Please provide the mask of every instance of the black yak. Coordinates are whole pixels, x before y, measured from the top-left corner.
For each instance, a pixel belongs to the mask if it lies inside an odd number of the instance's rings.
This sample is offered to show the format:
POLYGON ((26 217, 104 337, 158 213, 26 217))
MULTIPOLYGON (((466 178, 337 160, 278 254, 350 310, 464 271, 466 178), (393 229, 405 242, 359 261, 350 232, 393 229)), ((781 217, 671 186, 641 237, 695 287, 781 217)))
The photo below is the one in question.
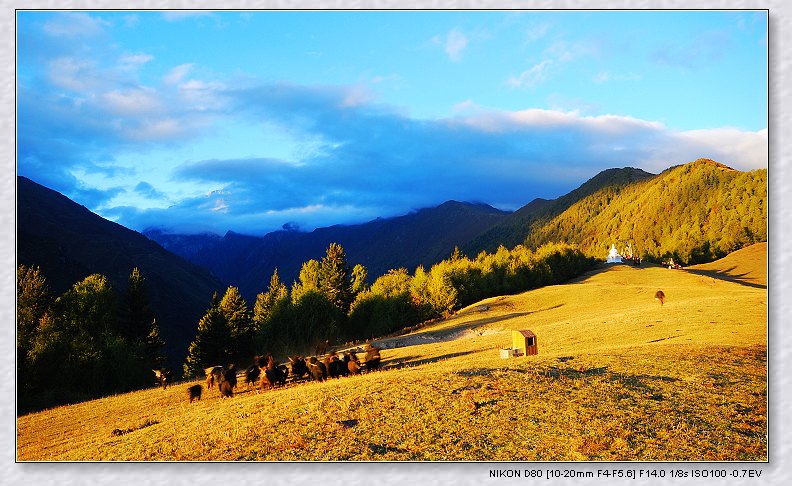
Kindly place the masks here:
POLYGON ((190 402, 191 404, 193 400, 200 400, 202 393, 202 387, 199 383, 188 388, 189 403, 190 402))
POLYGON ((318 381, 324 381, 327 377, 327 370, 324 363, 320 361, 314 356, 309 359, 308 366, 310 371, 310 375, 313 380, 318 381))
POLYGON ((300 356, 296 356, 292 357, 288 357, 291 364, 291 375, 293 376, 293 380, 301 379, 304 375, 311 375, 307 364, 304 358, 300 356))
POLYGON ((245 376, 246 382, 249 387, 259 381, 259 378, 261 373, 261 369, 258 364, 253 364, 245 370, 245 376))
POLYGON ((325 341, 318 343, 315 348, 315 355, 319 356, 325 354, 330 346, 330 344, 329 340, 325 340, 325 341))
POLYGON ((288 374, 288 368, 277 363, 271 355, 267 357, 267 362, 266 367, 260 381, 262 389, 269 388, 274 388, 275 384, 284 385, 288 374))
POLYGON ((237 384, 236 369, 234 364, 230 364, 229 367, 222 372, 222 377, 221 381, 219 385, 221 395, 224 397, 229 397, 233 396, 233 390, 237 384))
POLYGON ((371 371, 375 370, 379 368, 381 359, 380 354, 380 350, 376 347, 369 344, 366 348, 366 354, 364 359, 364 363, 367 371, 371 371))
POLYGON ((348 372, 346 365, 342 360, 340 360, 335 352, 333 352, 325 363, 327 370, 328 376, 332 378, 338 378, 341 376, 345 376, 348 372))

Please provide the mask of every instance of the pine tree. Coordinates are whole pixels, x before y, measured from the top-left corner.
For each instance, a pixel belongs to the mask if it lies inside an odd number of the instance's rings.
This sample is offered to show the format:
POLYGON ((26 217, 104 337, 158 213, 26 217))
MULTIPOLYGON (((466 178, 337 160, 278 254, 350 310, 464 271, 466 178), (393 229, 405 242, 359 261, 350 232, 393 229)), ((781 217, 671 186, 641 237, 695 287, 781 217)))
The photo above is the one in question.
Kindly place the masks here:
POLYGON ((341 246, 336 243, 332 243, 328 248, 325 256, 320 263, 319 286, 320 291, 326 296, 328 300, 340 310, 342 314, 347 315, 352 301, 352 288, 350 278, 350 270, 347 264, 345 252, 341 246))
POLYGON ((91 338, 97 338, 104 332, 117 332, 116 311, 116 296, 105 275, 93 274, 74 284, 71 289, 55 300, 54 306, 57 316, 67 327, 72 334, 82 333, 91 338))
POLYGON ((216 293, 212 300, 213 304, 199 321, 196 339, 190 343, 186 360, 183 369, 185 378, 192 378, 200 374, 205 367, 217 365, 227 365, 230 358, 230 331, 225 317, 219 306, 219 300, 216 293))
POLYGON ((155 318, 150 327, 149 333, 145 340, 146 359, 147 363, 153 363, 153 368, 161 368, 166 361, 166 357, 163 352, 165 344, 165 342, 160 335, 160 331, 155 318))
POLYGON ((312 259, 303 263, 298 277, 299 281, 293 283, 291 291, 291 297, 292 303, 296 303, 304 295, 313 291, 318 291, 320 278, 320 265, 318 261, 312 259))
POLYGON ((258 294, 254 308, 253 321, 255 327, 259 329, 270 319, 278 305, 288 300, 288 290, 285 284, 281 282, 276 268, 271 276, 268 291, 258 294))
POLYGON ((229 329, 231 357, 234 362, 250 358, 253 354, 253 337, 254 333, 253 322, 246 302, 239 292, 237 287, 230 286, 219 303, 219 307, 225 318, 229 329))
POLYGON ((134 267, 128 279, 128 286, 123 296, 120 308, 119 329, 120 334, 131 343, 144 342, 151 331, 152 324, 156 318, 150 306, 149 300, 144 287, 145 278, 140 274, 139 268, 134 267))

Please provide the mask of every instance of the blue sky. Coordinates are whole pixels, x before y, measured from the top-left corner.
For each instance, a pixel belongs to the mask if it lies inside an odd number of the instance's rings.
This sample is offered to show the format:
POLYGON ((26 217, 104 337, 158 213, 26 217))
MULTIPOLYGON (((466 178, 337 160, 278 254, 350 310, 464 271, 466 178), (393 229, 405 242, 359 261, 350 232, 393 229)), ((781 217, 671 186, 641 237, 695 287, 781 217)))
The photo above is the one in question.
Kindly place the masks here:
POLYGON ((21 11, 17 13, 17 171, 104 216, 136 230, 157 227, 170 231, 263 234, 289 223, 305 229, 398 215, 453 199, 487 203, 502 209, 516 209, 536 197, 553 198, 565 194, 606 168, 631 166, 655 172, 705 156, 744 171, 767 167, 767 14, 759 11, 21 11))

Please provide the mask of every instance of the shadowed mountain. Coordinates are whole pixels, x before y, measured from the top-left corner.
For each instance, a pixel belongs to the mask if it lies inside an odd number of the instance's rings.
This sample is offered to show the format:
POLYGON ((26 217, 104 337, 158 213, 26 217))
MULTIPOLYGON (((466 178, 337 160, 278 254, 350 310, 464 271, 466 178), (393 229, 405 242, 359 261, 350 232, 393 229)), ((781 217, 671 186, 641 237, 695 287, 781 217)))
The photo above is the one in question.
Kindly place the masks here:
POLYGON ((102 218, 57 192, 40 185, 22 176, 17 176, 17 264, 39 266, 54 295, 60 295, 77 282, 94 273, 103 274, 119 294, 125 291, 131 271, 137 266, 145 280, 144 285, 166 346, 169 364, 176 369, 181 366, 190 340, 195 337, 198 321, 209 305, 214 292, 223 290, 222 284, 207 271, 168 251, 141 234, 102 218))
POLYGON ((450 256, 455 246, 460 246, 493 226, 509 214, 486 205, 449 201, 437 207, 419 210, 403 216, 376 220, 361 225, 340 225, 317 229, 311 232, 277 231, 259 238, 230 232, 221 238, 214 235, 174 235, 155 230, 148 230, 143 233, 171 251, 209 269, 219 278, 228 284, 237 286, 249 302, 255 299, 256 294, 265 290, 273 271, 277 267, 282 281, 288 284, 297 279, 301 265, 309 259, 321 260, 331 242, 338 243, 345 249, 348 265, 362 264, 367 268, 370 282, 390 269, 404 267, 411 271, 418 265, 429 266, 450 256))

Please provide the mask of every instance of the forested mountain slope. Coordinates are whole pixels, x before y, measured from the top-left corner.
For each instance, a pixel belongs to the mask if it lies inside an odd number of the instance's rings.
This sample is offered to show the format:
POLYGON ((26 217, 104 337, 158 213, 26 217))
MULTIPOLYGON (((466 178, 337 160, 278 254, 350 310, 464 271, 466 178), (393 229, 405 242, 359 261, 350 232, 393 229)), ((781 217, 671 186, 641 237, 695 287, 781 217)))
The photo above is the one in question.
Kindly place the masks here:
POLYGON ((602 171, 571 192, 554 200, 548 200, 537 198, 505 218, 483 233, 462 246, 463 251, 469 255, 474 255, 483 250, 493 252, 501 245, 510 248, 523 243, 525 239, 534 229, 558 215, 580 200, 595 193, 617 191, 622 187, 653 177, 653 175, 640 169, 627 167, 609 169, 602 171))
POLYGON ((671 256, 677 261, 687 264, 708 262, 753 243, 767 241, 767 169, 741 172, 707 159, 700 159, 694 162, 670 168, 656 176, 619 187, 605 188, 580 199, 560 214, 543 224, 534 226, 524 242, 529 247, 535 247, 549 241, 563 241, 576 244, 587 254, 604 258, 612 243, 620 250, 631 244, 635 256, 656 260, 671 256))
POLYGON ((55 296, 62 293, 77 282, 94 273, 104 275, 117 292, 125 290, 131 270, 137 266, 145 280, 146 290, 166 345, 166 353, 174 364, 179 364, 194 333, 198 320, 208 305, 215 291, 222 291, 223 285, 205 270, 167 251, 141 234, 104 219, 60 194, 19 175, 17 179, 17 264, 39 267, 55 296))

